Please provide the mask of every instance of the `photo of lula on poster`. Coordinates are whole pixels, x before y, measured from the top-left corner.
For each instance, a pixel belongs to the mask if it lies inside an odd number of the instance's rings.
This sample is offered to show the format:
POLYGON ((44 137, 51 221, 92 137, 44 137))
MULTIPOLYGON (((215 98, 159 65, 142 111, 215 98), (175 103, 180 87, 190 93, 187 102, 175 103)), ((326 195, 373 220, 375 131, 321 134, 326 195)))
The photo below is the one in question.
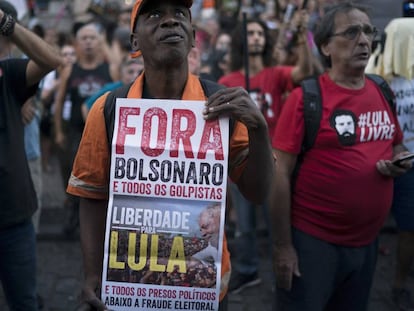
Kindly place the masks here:
POLYGON ((206 104, 201 101, 153 100, 143 99, 118 99, 116 105, 110 176, 110 189, 105 238, 102 286, 102 300, 110 310, 218 310, 219 301, 222 248, 223 243, 229 140, 229 118, 205 121, 202 112, 206 104))

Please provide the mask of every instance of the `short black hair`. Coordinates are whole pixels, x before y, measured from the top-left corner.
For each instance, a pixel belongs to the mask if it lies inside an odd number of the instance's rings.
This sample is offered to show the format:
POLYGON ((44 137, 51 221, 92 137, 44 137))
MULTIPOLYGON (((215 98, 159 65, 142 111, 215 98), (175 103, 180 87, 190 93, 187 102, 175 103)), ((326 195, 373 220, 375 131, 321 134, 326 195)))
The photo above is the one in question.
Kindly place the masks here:
POLYGON ((130 31, 129 28, 123 27, 117 27, 114 31, 112 40, 118 40, 122 49, 126 51, 131 51, 130 35, 130 31))
POLYGON ((102 34, 104 30, 103 25, 95 20, 96 19, 90 19, 86 21, 83 21, 75 22, 72 27, 72 33, 73 37, 76 37, 80 29, 81 29, 86 26, 93 25, 95 26, 98 33, 102 34))

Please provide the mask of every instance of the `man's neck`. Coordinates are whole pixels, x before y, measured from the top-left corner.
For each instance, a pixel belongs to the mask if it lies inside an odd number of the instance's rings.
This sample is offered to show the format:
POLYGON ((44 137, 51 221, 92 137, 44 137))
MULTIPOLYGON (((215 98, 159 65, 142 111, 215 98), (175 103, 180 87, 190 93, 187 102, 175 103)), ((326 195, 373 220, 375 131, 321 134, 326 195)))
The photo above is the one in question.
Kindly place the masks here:
MULTIPOLYGON (((254 76, 260 72, 266 67, 264 66, 262 57, 261 55, 259 56, 250 56, 249 59, 249 75, 250 77, 254 76)), ((243 75, 246 75, 244 68, 240 71, 242 71, 243 75)))
POLYGON ((350 89, 361 89, 365 84, 365 76, 363 71, 361 72, 354 72, 353 74, 349 73, 341 72, 342 71, 329 70, 328 73, 332 81, 333 81, 340 86, 350 89))
POLYGON ((184 70, 177 70, 161 71, 157 70, 153 71, 145 69, 145 82, 146 88, 151 96, 155 98, 162 99, 181 99, 188 77, 188 69, 184 70))
POLYGON ((88 56, 90 57, 84 56, 80 56, 77 62, 80 67, 87 70, 90 69, 95 69, 98 65, 102 63, 102 58, 97 56, 88 56))

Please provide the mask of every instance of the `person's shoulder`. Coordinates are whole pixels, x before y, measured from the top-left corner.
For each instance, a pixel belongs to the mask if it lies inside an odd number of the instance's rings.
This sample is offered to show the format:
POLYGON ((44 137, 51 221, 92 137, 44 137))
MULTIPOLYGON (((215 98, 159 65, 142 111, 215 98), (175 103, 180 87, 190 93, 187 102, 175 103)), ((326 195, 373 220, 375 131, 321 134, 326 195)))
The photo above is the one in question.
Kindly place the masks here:
POLYGON ((315 77, 311 77, 316 79, 319 83, 319 87, 322 89, 329 88, 329 89, 336 86, 336 83, 332 80, 327 72, 322 73, 322 74, 315 77))
POLYGON ((26 58, 8 58, 10 59, 5 59, 0 61, 0 68, 1 66, 3 70, 12 70, 16 69, 13 67, 18 66, 27 66, 28 62, 29 64, 30 59, 26 58))
POLYGON ((103 112, 105 105, 107 97, 110 92, 108 91, 96 99, 92 106, 88 115, 88 116, 91 114, 103 114, 103 112))
POLYGON ((105 84, 102 88, 105 92, 108 91, 112 91, 125 85, 121 82, 123 81, 113 81, 105 84))
POLYGON ((382 83, 384 82, 388 83, 388 87, 390 85, 384 78, 378 75, 365 75, 365 86, 372 89, 372 88, 375 89, 377 88, 382 89, 382 83))
POLYGON ((293 89, 289 95, 288 98, 290 101, 302 101, 303 99, 303 88, 298 86, 293 89))
POLYGON ((2 84, 6 84, 13 87, 8 90, 17 93, 22 93, 15 88, 15 84, 20 84, 26 82, 26 73, 28 65, 30 60, 26 58, 12 58, 0 61, 0 77, 7 77, 7 79, 2 79, 2 84))
POLYGON ((406 89, 404 88, 410 89, 414 89, 414 79, 409 80, 404 77, 399 76, 395 76, 389 81, 389 85, 390 85, 392 89, 406 89))
POLYGON ((262 72, 272 74, 283 75, 281 74, 290 73, 294 68, 294 66, 282 65, 274 65, 276 66, 265 67, 262 72))
POLYGON ((236 79, 238 79, 243 76, 240 71, 235 71, 221 77, 218 81, 219 84, 227 85, 226 84, 231 82, 236 79))
POLYGON ((290 66, 280 65, 276 65, 274 66, 270 66, 263 68, 263 70, 259 73, 256 75, 266 80, 273 80, 276 84, 283 85, 292 80, 292 72, 294 68, 294 67, 290 66))
POLYGON ((105 68, 105 69, 110 67, 110 63, 106 60, 102 61, 101 63, 99 63, 97 67, 104 68, 105 68))

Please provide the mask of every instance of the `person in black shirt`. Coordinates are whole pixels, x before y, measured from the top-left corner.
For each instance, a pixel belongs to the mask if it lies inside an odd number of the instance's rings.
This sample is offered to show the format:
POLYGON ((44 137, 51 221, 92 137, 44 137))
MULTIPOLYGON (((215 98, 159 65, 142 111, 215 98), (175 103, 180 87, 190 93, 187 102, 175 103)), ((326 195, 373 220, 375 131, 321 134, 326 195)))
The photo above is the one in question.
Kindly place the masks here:
POLYGON ((60 65, 61 59, 53 48, 33 33, 16 22, 17 13, 14 7, 7 1, 0 1, 0 166, 0 280, 2 284, 6 299, 11 310, 23 310, 28 311, 37 310, 36 285, 36 253, 35 234, 31 218, 37 207, 37 201, 25 153, 21 108, 27 99, 35 94, 38 87, 38 82, 49 72, 60 65), (29 59, 8 59, 12 43, 16 45, 21 51, 27 55, 29 59))

